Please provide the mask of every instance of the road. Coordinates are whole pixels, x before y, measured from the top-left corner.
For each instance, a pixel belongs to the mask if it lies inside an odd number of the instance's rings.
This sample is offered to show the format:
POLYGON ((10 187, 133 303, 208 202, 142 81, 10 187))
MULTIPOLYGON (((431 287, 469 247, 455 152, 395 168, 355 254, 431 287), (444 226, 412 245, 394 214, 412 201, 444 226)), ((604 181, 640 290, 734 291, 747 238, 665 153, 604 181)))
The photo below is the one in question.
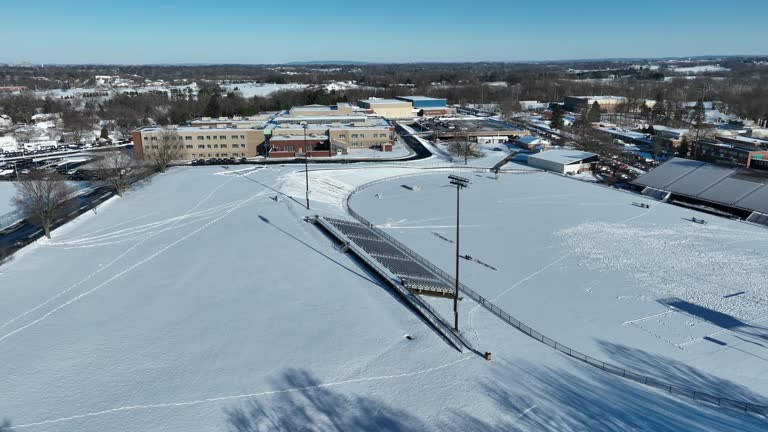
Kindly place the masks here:
MULTIPOLYGON (((109 187, 99 187, 85 194, 79 195, 68 200, 64 208, 70 210, 61 215, 53 224, 52 228, 58 227, 74 219, 84 213, 91 210, 114 195, 114 193, 109 187)), ((26 219, 21 222, 3 231, 0 231, 0 249, 7 248, 12 253, 20 249, 24 246, 41 238, 44 234, 42 227, 26 219)))

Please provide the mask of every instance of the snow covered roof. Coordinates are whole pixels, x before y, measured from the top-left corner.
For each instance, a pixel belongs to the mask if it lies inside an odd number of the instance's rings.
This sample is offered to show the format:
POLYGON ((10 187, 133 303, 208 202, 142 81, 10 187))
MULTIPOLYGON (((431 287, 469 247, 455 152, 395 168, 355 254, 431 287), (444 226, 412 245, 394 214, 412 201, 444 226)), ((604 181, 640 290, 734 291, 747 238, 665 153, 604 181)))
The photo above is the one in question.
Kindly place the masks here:
POLYGON ((548 142, 550 141, 534 135, 526 135, 516 140, 519 142, 525 144, 534 144, 548 142))
POLYGON ((747 210, 768 213, 768 173, 741 168, 722 167, 703 162, 679 158, 674 158, 632 182, 637 185, 650 187, 723 205, 730 206, 747 210))
POLYGON ((548 161, 563 164, 565 165, 582 161, 582 160, 597 156, 596 154, 577 150, 565 149, 555 149, 546 151, 529 156, 529 159, 535 159, 548 161))
POLYGON ((361 100, 358 102, 365 104, 371 105, 392 104, 403 104, 407 103, 406 101, 395 99, 364 99, 366 100, 361 100))

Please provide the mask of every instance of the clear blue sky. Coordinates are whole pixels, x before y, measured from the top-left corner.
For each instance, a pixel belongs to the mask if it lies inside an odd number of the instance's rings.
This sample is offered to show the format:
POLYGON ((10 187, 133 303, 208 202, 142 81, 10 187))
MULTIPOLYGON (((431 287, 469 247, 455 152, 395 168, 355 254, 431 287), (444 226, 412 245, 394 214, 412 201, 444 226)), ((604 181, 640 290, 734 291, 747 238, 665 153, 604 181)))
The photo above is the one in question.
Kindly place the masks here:
POLYGON ((0 6, 0 62, 67 63, 274 63, 317 60, 344 60, 382 62, 451 61, 512 61, 623 57, 651 57, 735 54, 768 55, 768 0, 648 0, 627 2, 622 0, 479 0, 391 0, 378 2, 369 0, 219 0, 2 0, 0 6))

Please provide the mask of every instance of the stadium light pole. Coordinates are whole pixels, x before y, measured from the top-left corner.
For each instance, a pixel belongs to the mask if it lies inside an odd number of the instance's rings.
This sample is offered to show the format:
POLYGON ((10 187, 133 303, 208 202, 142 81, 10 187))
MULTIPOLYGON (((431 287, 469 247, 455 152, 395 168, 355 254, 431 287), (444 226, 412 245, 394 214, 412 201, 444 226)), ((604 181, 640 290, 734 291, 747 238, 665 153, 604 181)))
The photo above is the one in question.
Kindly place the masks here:
POLYGON ((459 244, 460 224, 460 190, 467 187, 470 179, 449 174, 450 184, 456 186, 456 252, 455 257, 456 271, 455 282, 454 305, 454 328, 455 332, 459 333, 458 318, 458 309, 459 287, 460 284, 459 279, 459 270, 460 248, 459 244))
POLYGON ((306 206, 307 210, 310 210, 309 191, 308 166, 308 161, 309 153, 307 141, 307 130, 308 126, 307 122, 301 122, 303 130, 304 136, 304 151, 305 173, 306 197, 306 206))

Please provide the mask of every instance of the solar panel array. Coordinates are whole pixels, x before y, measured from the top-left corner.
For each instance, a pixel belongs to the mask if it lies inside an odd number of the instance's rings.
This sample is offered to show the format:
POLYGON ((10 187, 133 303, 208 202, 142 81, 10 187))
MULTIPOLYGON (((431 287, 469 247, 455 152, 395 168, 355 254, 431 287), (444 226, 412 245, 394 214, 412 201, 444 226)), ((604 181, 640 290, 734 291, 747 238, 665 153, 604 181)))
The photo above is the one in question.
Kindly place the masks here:
POLYGON ((702 162, 678 158, 674 158, 635 180, 634 184, 714 203, 752 211, 768 213, 768 175, 761 175, 757 172, 741 168, 722 167, 702 162))
POLYGON ((359 223, 335 218, 324 217, 324 219, 351 241, 361 248, 369 255, 392 273, 398 276, 407 288, 414 291, 438 295, 452 295, 455 291, 454 287, 442 280, 428 269, 420 264, 398 248, 369 228, 359 223))

